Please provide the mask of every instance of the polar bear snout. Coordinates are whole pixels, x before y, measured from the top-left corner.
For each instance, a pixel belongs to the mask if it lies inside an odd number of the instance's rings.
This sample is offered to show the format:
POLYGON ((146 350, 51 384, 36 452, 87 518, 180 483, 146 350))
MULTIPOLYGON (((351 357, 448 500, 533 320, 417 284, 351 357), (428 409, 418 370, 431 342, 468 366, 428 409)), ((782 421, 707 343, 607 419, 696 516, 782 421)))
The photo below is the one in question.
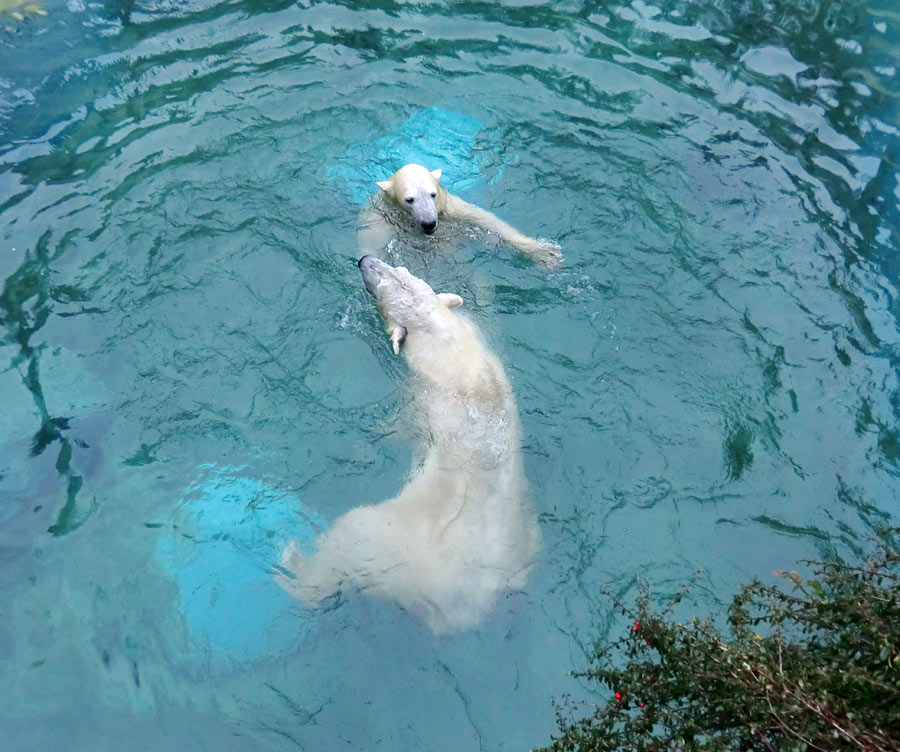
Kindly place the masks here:
POLYGON ((435 203, 436 191, 418 190, 415 194, 406 198, 405 204, 415 223, 423 233, 430 235, 435 231, 438 221, 438 211, 435 203))
POLYGON ((382 271, 380 267, 386 266, 383 262, 371 255, 365 255, 357 261, 363 279, 364 285, 368 293, 377 297, 376 290, 378 284, 382 277, 382 271))

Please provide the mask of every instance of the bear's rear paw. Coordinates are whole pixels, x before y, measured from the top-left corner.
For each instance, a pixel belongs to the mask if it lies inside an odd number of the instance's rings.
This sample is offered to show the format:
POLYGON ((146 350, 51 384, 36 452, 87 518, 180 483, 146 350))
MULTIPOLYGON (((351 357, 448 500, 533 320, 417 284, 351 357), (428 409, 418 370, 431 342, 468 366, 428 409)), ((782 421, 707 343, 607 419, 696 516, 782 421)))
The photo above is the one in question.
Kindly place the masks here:
POLYGON ((282 569, 295 573, 304 558, 297 546, 296 541, 290 541, 283 551, 279 565, 282 569))
POLYGON ((332 591, 325 588, 320 580, 321 571, 318 567, 314 555, 308 556, 304 555, 297 546, 295 541, 291 541, 285 549, 275 573, 276 582, 288 593, 311 606, 315 606, 332 591))

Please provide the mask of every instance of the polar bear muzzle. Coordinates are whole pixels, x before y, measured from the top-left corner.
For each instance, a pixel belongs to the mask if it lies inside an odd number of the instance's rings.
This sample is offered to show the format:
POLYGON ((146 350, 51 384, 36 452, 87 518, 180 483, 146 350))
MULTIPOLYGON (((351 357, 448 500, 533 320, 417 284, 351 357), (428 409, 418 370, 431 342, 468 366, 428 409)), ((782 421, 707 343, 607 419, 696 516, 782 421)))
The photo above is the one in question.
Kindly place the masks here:
POLYGON ((365 255, 358 260, 358 266, 361 272, 364 284, 367 291, 373 296, 377 298, 376 290, 378 282, 382 279, 382 270, 380 267, 385 265, 380 260, 373 256, 369 255, 365 255))

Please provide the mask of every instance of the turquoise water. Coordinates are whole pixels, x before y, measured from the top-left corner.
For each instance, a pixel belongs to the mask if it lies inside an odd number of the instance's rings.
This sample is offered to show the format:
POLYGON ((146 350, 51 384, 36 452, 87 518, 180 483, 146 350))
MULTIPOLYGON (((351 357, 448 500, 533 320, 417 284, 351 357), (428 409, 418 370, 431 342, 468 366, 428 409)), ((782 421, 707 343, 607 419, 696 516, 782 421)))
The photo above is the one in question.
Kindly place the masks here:
POLYGON ((46 16, 0 17, 0 679, 0 731, 6 748, 18 750, 523 750, 547 742, 554 729, 553 698, 591 699, 591 689, 572 677, 595 642, 623 626, 608 593, 630 598, 640 577, 663 599, 700 572, 685 613, 709 613, 728 600, 740 582, 817 557, 859 550, 877 526, 900 519, 900 333, 898 329, 900 16, 890 2, 787 1, 550 3, 48 2, 46 16), (523 423, 525 465, 545 547, 525 593, 510 594, 479 629, 440 639, 395 606, 352 594, 316 613, 270 589, 269 568, 283 537, 310 535, 356 504, 386 499, 402 487, 412 462, 406 368, 392 353, 356 268, 356 230, 366 181, 388 177, 408 138, 415 154, 444 155, 445 185, 528 232, 560 242, 566 261, 548 273, 480 234, 405 240, 404 261, 437 288, 458 293, 511 377, 523 423))

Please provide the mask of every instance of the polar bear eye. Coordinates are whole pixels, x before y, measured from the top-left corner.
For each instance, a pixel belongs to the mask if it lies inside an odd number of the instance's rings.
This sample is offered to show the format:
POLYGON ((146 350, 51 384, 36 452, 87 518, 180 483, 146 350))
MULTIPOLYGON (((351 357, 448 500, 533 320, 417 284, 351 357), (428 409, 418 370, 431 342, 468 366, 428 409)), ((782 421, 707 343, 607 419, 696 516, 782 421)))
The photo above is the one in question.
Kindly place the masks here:
POLYGON ((433 192, 430 194, 431 198, 436 198, 437 194, 436 192, 433 192))
POLYGON ((407 197, 405 200, 406 203, 411 205, 412 204, 414 203, 414 197, 407 197))

